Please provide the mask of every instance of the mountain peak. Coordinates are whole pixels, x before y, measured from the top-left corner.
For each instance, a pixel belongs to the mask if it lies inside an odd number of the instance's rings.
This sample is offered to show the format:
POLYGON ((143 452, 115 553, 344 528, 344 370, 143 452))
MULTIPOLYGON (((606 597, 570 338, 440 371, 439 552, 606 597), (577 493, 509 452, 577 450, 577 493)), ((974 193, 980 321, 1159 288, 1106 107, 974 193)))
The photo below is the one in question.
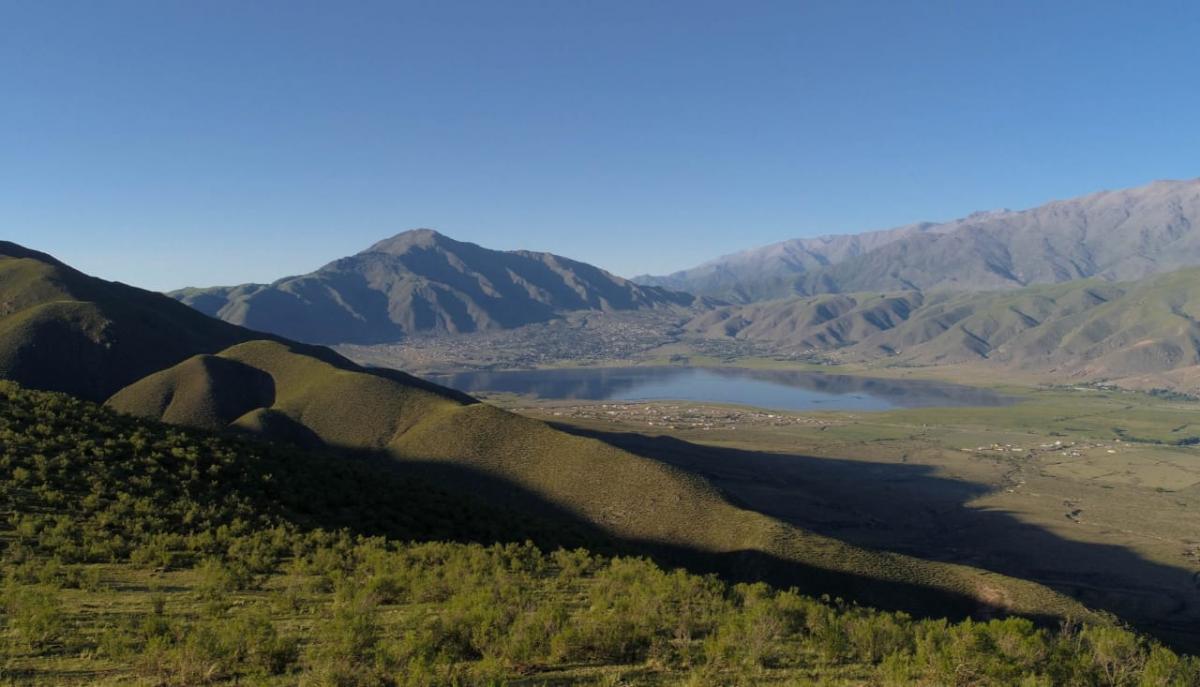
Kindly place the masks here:
POLYGON ((469 332, 484 329, 505 329, 553 320, 571 311, 612 311, 691 306, 695 299, 691 295, 635 285, 590 265, 542 253, 490 250, 473 243, 457 241, 430 229, 413 229, 378 242, 358 254, 335 260, 310 274, 284 278, 271 284, 176 291, 172 296, 208 314, 263 332, 284 333, 295 340, 323 343, 388 343, 422 331, 469 332))
POLYGON ((448 237, 432 229, 426 228, 418 228, 399 233, 389 238, 379 241, 361 253, 384 253, 400 255, 406 253, 415 248, 421 248, 426 249, 455 242, 448 237))

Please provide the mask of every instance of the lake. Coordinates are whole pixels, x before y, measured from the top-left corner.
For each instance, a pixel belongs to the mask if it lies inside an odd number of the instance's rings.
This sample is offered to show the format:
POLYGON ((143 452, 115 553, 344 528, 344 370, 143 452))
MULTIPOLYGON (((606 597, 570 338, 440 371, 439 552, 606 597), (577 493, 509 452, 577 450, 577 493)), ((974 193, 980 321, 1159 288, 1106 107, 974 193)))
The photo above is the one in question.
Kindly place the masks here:
POLYGON ((703 368, 675 367, 628 367, 624 368, 581 368, 517 371, 477 371, 428 376, 431 381, 469 393, 490 392, 510 393, 552 400, 604 400, 627 401, 671 400, 735 404, 792 411, 834 410, 882 411, 896 408, 1005 405, 1013 402, 1010 398, 986 389, 928 380, 900 380, 788 370, 761 370, 727 367, 703 368))

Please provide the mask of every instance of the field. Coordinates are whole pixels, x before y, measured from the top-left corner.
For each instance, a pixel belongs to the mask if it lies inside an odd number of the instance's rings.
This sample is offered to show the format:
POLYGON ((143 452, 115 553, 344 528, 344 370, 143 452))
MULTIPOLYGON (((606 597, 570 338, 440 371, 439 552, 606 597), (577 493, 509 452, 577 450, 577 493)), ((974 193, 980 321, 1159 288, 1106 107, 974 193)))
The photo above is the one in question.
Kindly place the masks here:
POLYGON ((739 504, 817 532, 863 546, 970 565, 1044 583, 1096 608, 1104 609, 1165 640, 1194 651, 1200 646, 1200 481, 1200 403, 1112 389, 999 386, 1022 400, 1011 407, 903 410, 879 413, 790 413, 676 403, 593 404, 540 401, 510 397, 492 401, 710 478, 739 504))

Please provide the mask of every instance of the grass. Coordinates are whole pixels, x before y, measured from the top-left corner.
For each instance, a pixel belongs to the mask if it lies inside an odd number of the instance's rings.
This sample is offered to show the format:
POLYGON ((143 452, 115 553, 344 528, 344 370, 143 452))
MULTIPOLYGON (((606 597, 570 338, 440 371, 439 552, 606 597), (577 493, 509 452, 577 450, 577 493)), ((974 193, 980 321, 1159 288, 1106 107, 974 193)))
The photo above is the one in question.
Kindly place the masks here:
POLYGON ((577 419, 560 403, 517 402, 522 413, 576 426, 709 479, 743 505, 821 534, 862 546, 957 562, 1039 581, 1095 607, 1103 608, 1183 646, 1200 647, 1200 605, 1196 601, 1196 576, 1200 560, 1200 451, 1189 440, 1198 431, 1195 402, 1136 392, 1088 388, 992 386, 1019 399, 1015 405, 989 408, 928 408, 873 412, 818 412, 801 414, 806 422, 769 423, 735 422, 737 429, 648 426, 632 411, 614 420, 577 419))
POLYGON ((1184 685, 1200 676, 1200 663, 1108 623, 1045 629, 1019 618, 978 622, 919 620, 758 584, 738 584, 660 567, 646 558, 604 557, 581 549, 494 542, 528 528, 544 542, 569 535, 550 525, 438 491, 377 462, 317 454, 122 416, 86 402, 0 383, 0 493, 5 510, 0 537, 0 607, 0 683, 29 685, 116 684, 411 685, 816 684, 833 685, 973 684, 1184 685))

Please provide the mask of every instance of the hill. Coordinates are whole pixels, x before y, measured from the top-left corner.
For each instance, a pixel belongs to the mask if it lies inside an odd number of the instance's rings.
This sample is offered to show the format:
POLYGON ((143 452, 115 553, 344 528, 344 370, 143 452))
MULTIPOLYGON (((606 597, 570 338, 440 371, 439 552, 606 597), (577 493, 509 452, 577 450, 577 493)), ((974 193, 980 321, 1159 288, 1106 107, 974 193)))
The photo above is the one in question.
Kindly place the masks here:
MULTIPOLYGON (((213 430, 226 430, 322 452, 330 460, 361 458, 408 473, 464 498, 551 523, 567 523, 634 550, 697 569, 717 571, 732 579, 767 580, 937 617, 1014 612, 1048 619, 1091 616, 1084 607, 1039 585, 963 566, 865 550, 793 526, 734 504, 703 478, 597 439, 572 435, 535 420, 518 416, 398 372, 361 368, 323 348, 277 340, 255 339, 255 333, 207 318, 163 297, 84 276, 44 255, 13 255, 23 280, 9 280, 12 312, 0 321, 7 328, 30 308, 52 308, 69 296, 85 295, 94 300, 70 302, 108 315, 111 329, 135 336, 143 329, 180 336, 195 330, 203 348, 214 344, 215 334, 228 333, 236 344, 217 352, 205 351, 141 378, 115 393, 108 403, 113 409, 147 418, 213 430), (192 329, 173 330, 175 316, 192 329)), ((129 356, 141 350, 126 338, 99 347, 129 356)), ((107 455, 108 449, 97 443, 96 455, 107 455)))
POLYGON ((949 290, 994 290, 1063 282, 1093 277, 1108 281, 1128 281, 1200 264, 1200 184, 1200 180, 1160 181, 1132 189, 1101 192, 1074 199, 1057 201, 1027 210, 981 212, 947 223, 923 223, 863 234, 790 241, 744 252, 663 278, 637 278, 642 283, 664 285, 702 295, 714 295, 747 302, 800 294, 949 290))
POLYGON ((570 685, 779 683, 864 684, 950 684, 969 674, 972 684, 1056 684, 1183 685, 1200 680, 1200 662, 1105 622, 1049 631, 1021 618, 953 623, 883 612, 761 585, 737 585, 660 568, 648 560, 506 542, 523 533, 549 543, 567 541, 552 526, 457 499, 378 461, 332 456, 132 418, 77 399, 0 384, 0 496, 8 511, 0 527, 3 679, 31 685, 203 684, 320 685, 484 685, 527 682, 570 685))
POLYGON ((4 257, 6 310, 0 324, 8 339, 5 376, 43 389, 65 386, 91 398, 109 386, 133 380, 109 399, 110 407, 139 416, 215 430, 226 429, 297 445, 403 461, 448 488, 544 517, 573 519, 615 537, 681 561, 748 578, 806 582, 818 588, 883 605, 899 604, 913 611, 969 614, 989 606, 997 588, 1004 588, 1004 608, 1027 613, 1084 613, 1081 607, 1041 587, 961 567, 866 551, 797 529, 732 504, 703 479, 593 439, 574 436, 396 371, 361 368, 324 348, 260 338, 253 332, 208 318, 161 295, 88 277, 46 256, 9 244, 4 257), (164 368, 138 377, 155 364, 164 368), (72 315, 86 314, 83 327, 72 315))
POLYGON ((160 294, 85 275, 47 255, 0 240, 0 376, 34 388, 62 391, 93 400, 103 400, 120 388, 148 374, 202 352, 214 352, 255 336, 243 329, 215 321, 160 294))
POLYGON ((1005 291, 966 293, 908 291, 889 294, 842 294, 790 299, 721 309, 696 318, 688 327, 699 335, 769 341, 793 351, 835 351, 840 360, 863 362, 885 358, 885 364, 924 365, 979 363, 1051 374, 1060 379, 1106 380, 1194 389, 1194 371, 1200 363, 1200 268, 1188 268, 1130 283, 1110 283, 1097 278, 1005 291))
POLYGON ((457 332, 510 328, 551 320, 566 312, 586 310, 609 311, 691 306, 696 300, 688 295, 654 287, 643 287, 586 264, 547 253, 489 250, 474 244, 455 241, 430 229, 409 231, 379 242, 356 255, 336 260, 310 274, 282 279, 269 285, 256 284, 175 291, 169 295, 205 313, 239 325, 311 343, 383 343, 401 340, 405 335, 426 331, 457 332))
POLYGON ((150 376, 115 394, 107 405, 122 412, 212 429, 227 428, 275 439, 299 441, 305 445, 381 455, 418 470, 430 480, 524 512, 569 516, 609 536, 671 560, 739 578, 773 580, 783 584, 799 584, 882 606, 899 605, 912 612, 975 613, 999 594, 1008 610, 1041 615, 1083 613, 1079 606, 1041 587, 963 567, 862 550, 735 506, 704 479, 594 439, 567 434, 538 421, 368 372, 320 361, 279 343, 259 341, 238 345, 211 357, 198 357, 150 376))

